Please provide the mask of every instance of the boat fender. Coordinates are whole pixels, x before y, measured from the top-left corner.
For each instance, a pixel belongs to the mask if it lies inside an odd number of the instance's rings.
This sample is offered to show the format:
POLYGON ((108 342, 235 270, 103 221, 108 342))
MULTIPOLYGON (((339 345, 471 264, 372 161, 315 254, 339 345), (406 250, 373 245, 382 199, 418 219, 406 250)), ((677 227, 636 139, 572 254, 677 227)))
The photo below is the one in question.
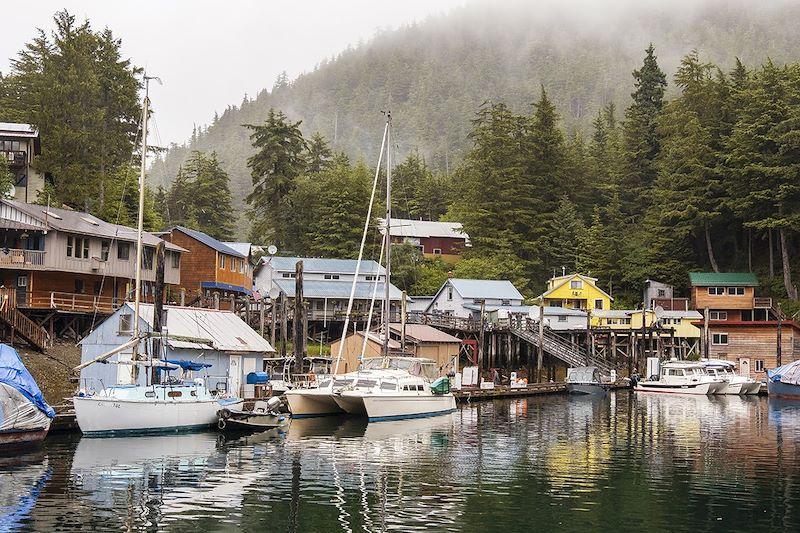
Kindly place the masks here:
POLYGON ((226 422, 224 418, 220 418, 218 421, 218 427, 220 430, 224 430, 226 426, 226 422))
POLYGON ((222 408, 218 413, 219 416, 221 420, 223 420, 231 417, 231 411, 226 408, 222 408))

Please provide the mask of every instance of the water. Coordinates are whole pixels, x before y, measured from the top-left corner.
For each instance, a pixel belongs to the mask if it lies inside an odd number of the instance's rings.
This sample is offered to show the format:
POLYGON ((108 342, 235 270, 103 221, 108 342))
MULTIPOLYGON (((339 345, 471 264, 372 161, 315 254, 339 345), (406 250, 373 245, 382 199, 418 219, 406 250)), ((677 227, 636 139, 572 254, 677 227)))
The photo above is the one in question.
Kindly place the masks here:
POLYGON ((800 531, 800 471, 797 458, 800 441, 800 403, 782 403, 761 398, 634 395, 622 391, 600 400, 558 395, 467 405, 448 417, 369 424, 353 419, 294 420, 287 431, 231 440, 212 432, 176 436, 100 439, 60 436, 49 439, 41 452, 0 460, 0 530, 307 531, 677 531, 800 531))

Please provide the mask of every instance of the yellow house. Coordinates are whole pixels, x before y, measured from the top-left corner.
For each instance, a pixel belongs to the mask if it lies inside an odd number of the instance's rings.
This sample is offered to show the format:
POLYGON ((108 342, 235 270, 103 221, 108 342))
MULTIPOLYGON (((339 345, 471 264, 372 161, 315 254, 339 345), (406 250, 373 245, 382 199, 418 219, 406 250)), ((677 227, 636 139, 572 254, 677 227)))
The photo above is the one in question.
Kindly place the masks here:
POLYGON ((540 296, 546 306, 560 307, 593 311, 611 310, 612 297, 596 285, 597 279, 579 274, 571 274, 551 278, 548 282, 548 290, 540 296))

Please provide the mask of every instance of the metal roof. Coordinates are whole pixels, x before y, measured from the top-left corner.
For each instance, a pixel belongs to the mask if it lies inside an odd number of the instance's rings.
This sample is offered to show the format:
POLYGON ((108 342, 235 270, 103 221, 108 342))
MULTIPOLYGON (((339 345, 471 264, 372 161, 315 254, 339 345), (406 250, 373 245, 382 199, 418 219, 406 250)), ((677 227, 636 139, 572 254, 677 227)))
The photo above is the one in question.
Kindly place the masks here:
POLYGON ((189 236, 211 248, 222 253, 223 253, 237 257, 246 258, 248 254, 243 254, 212 237, 202 232, 181 226, 177 226, 172 229, 177 230, 189 236))
POLYGON ((690 284, 693 286, 758 286, 758 280, 755 274, 751 273, 725 273, 703 272, 689 272, 690 284))
POLYGON ((246 242, 231 242, 223 241, 222 244, 236 251, 246 257, 250 256, 252 248, 252 243, 246 242))
POLYGON ((628 317, 637 310, 616 310, 593 310, 592 313, 593 316, 599 318, 626 318, 628 317))
MULTIPOLYGON (((436 237, 462 239, 469 241, 469 236, 464 232, 462 223, 456 222, 425 221, 421 220, 405 219, 398 219, 392 218, 390 232, 392 237, 410 237, 425 238, 436 237)), ((378 219, 379 226, 381 230, 381 234, 385 234, 385 219, 378 219)))
MULTIPOLYGON (((169 344, 175 347, 201 349, 208 349, 209 346, 218 351, 243 352, 259 352, 263 353, 275 351, 270 344, 234 313, 220 310, 173 306, 164 306, 167 315, 166 328, 168 336, 178 338, 169 340, 169 344)), ((153 304, 140 304, 140 316, 148 325, 152 326, 153 304)), ((133 307, 128 301, 125 306, 132 311, 133 307)))
MULTIPOLYGON (((275 271, 285 271, 294 272, 298 261, 303 261, 304 272, 315 273, 327 273, 354 274, 359 260, 349 259, 338 259, 295 257, 286 257, 274 256, 272 257, 263 257, 262 262, 265 267, 268 263, 275 271)), ((385 274, 385 268, 373 260, 362 260, 359 273, 367 275, 378 273, 385 274)))
POLYGON ((483 280, 452 278, 445 282, 445 286, 450 283, 463 298, 471 298, 523 300, 524 298, 509 280, 483 280))
MULTIPOLYGON (((137 229, 107 222, 88 213, 58 208, 26 203, 14 200, 0 200, 17 210, 40 222, 43 227, 51 228, 59 231, 104 237, 124 241, 137 242, 137 229)), ((155 246, 162 240, 151 233, 143 232, 143 244, 151 246, 155 246)), ((166 241, 166 249, 183 252, 188 251, 178 246, 166 241)))
POLYGON ((38 137, 39 133, 35 127, 29 124, 19 123, 0 122, 0 135, 11 135, 19 137, 25 137, 29 138, 38 137))
MULTIPOLYGON (((304 280, 303 287, 304 298, 349 299, 353 281, 308 280, 304 280)), ((354 299, 363 300, 368 300, 372 298, 374 292, 376 300, 384 300, 384 282, 378 282, 376 291, 374 281, 357 281, 354 299)), ((274 282, 278 287, 282 291, 290 298, 295 296, 295 279, 279 279, 274 282)), ((390 300, 401 300, 402 292, 394 285, 390 283, 390 300)))
POLYGON ((663 310, 659 310, 658 307, 655 311, 656 316, 659 318, 675 318, 692 319, 699 320, 703 318, 703 315, 699 312, 695 310, 691 310, 685 311, 681 310, 675 311, 663 310))
MULTIPOLYGON (((415 324, 406 324, 406 336, 410 337, 415 340, 421 342, 454 343, 461 343, 461 339, 448 334, 429 325, 415 324)), ((393 323, 390 326, 391 331, 400 334, 402 330, 401 324, 393 323)))
MULTIPOLYGON (((530 312, 531 306, 517 305, 492 305, 488 304, 484 306, 485 312, 494 312, 500 310, 506 311, 510 313, 524 313, 526 314, 530 312)), ((480 304, 467 304, 462 307, 475 311, 480 311, 480 304)))

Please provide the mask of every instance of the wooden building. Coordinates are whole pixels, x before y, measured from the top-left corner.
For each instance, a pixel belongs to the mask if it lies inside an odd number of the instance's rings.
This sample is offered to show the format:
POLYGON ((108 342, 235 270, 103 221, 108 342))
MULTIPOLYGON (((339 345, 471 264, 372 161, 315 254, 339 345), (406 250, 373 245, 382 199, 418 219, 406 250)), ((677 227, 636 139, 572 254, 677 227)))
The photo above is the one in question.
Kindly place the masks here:
POLYGON ((224 300, 230 296, 252 295, 253 269, 248 256, 199 231, 178 226, 163 235, 164 239, 189 251, 181 263, 181 280, 179 288, 186 291, 185 303, 190 304, 202 298, 224 300))
POLYGON ((480 304, 491 306, 521 306, 524 298, 511 282, 506 280, 485 280, 448 278, 430 302, 424 313, 429 314, 442 314, 465 318, 476 319, 480 317, 480 304))
MULTIPOLYGON (((455 370, 456 360, 459 354, 461 343, 460 339, 430 326, 418 324, 407 324, 405 338, 405 355, 427 358, 436 361, 439 371, 444 374, 451 370, 455 370)), ((345 338, 340 371, 347 372, 357 370, 359 363, 359 357, 363 354, 365 358, 381 356, 383 343, 381 336, 375 332, 366 333, 366 345, 364 343, 365 335, 363 331, 350 334, 345 338)), ((391 324, 389 348, 392 352, 401 352, 401 333, 402 329, 400 324, 391 324)), ((331 344, 331 354, 336 358, 341 340, 337 340, 331 344)))
MULTIPOLYGON (((94 321, 97 314, 109 315, 127 299, 133 298, 135 272, 137 231, 133 228, 109 223, 84 212, 53 208, 11 200, 0 200, 0 227, 3 241, 0 250, 0 283, 3 287, 7 309, 14 308, 46 329, 49 336, 65 334, 78 338, 86 331, 86 314, 94 321)), ((143 235, 142 280, 142 301, 152 301, 155 276, 155 249, 161 239, 145 231, 143 235)), ((168 293, 180 283, 181 258, 186 249, 166 243, 165 281, 168 293)))
MULTIPOLYGON (((448 263, 455 263, 459 261, 464 248, 471 246, 469 236, 464 231, 461 223, 453 222, 428 221, 408 219, 399 219, 393 218, 390 230, 392 244, 407 244, 417 247, 425 258, 439 258, 448 263)), ((379 219, 382 234, 385 234, 385 219, 379 219)))
POLYGON ((598 279, 577 273, 553 277, 548 281, 547 290, 540 297, 543 301, 545 306, 554 306, 585 310, 609 310, 614 298, 597 286, 598 279))
POLYGON ((792 320, 787 320, 780 311, 773 306, 771 298, 759 297, 755 295, 759 282, 753 273, 690 273, 693 305, 702 313, 702 319, 694 323, 703 330, 703 353, 710 357, 736 362, 739 372, 757 379, 766 379, 766 370, 795 360, 800 357, 800 324, 792 320))
POLYGON ((12 174, 13 184, 11 195, 14 199, 24 202, 33 202, 37 200, 39 194, 44 188, 44 175, 35 169, 33 164, 36 156, 41 155, 41 145, 38 131, 33 125, 16 123, 0 123, 0 156, 7 165, 12 174))

